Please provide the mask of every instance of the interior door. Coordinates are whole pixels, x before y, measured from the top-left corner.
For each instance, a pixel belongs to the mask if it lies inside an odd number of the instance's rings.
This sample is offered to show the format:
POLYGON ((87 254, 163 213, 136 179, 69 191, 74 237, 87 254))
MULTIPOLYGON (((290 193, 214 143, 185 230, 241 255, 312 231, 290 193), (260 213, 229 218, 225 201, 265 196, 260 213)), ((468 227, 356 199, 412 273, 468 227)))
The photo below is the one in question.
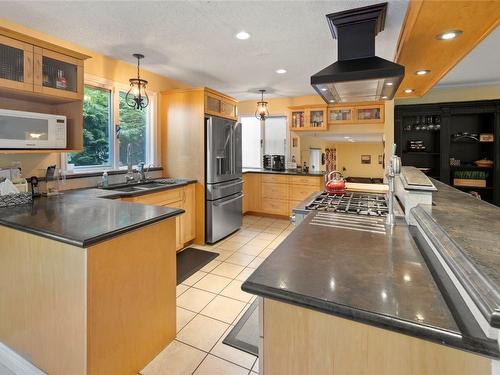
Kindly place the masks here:
POLYGON ((206 154, 207 172, 207 183, 216 183, 230 180, 241 176, 241 132, 239 137, 240 147, 239 155, 240 172, 236 174, 237 154, 235 139, 235 121, 212 116, 206 120, 207 134, 207 150, 206 154))

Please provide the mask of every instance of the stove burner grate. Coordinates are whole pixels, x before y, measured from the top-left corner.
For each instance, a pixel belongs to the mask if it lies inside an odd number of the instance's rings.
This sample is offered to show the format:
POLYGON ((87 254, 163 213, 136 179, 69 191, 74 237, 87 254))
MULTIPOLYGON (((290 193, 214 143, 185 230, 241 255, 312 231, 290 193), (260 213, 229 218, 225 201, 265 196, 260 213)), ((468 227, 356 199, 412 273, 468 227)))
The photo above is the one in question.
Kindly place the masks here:
POLYGON ((324 192, 317 196, 311 203, 305 207, 308 210, 354 214, 369 216, 386 216, 388 212, 386 198, 384 194, 368 193, 357 193, 353 192, 339 193, 332 193, 324 192))

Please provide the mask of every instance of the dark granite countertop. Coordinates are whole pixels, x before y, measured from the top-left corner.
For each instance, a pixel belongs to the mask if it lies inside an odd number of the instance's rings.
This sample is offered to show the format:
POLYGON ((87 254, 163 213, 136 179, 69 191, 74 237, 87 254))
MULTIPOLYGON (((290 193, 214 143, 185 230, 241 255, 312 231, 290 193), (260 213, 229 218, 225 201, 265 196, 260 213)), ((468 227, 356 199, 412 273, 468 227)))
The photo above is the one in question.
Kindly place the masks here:
POLYGON ((0 209, 0 224, 9 227, 80 247, 87 247, 102 241, 135 229, 178 215, 184 212, 180 209, 139 204, 104 198, 116 198, 124 196, 147 194, 180 187, 196 181, 183 179, 182 183, 145 191, 121 192, 115 190, 93 189, 82 189, 66 192, 62 195, 54 197, 43 197, 35 199, 32 205, 27 205, 0 209))
POLYGON ((300 172, 297 170, 285 170, 283 171, 269 170, 261 168, 243 168, 242 171, 243 174, 248 173, 254 173, 275 174, 293 175, 304 176, 324 176, 325 172, 307 172, 309 173, 300 172))
POLYGON ((500 328, 500 208, 475 198, 463 192, 438 181, 432 180, 439 191, 433 193, 433 206, 420 205, 412 209, 412 215, 423 228, 436 248, 441 254, 462 285, 479 308, 489 323, 496 328, 500 328))
POLYGON ((247 292, 339 316, 439 343, 496 357, 498 352, 463 335, 424 260, 407 225, 396 225, 384 235, 375 233, 309 224, 317 213, 312 212, 241 286, 247 292))

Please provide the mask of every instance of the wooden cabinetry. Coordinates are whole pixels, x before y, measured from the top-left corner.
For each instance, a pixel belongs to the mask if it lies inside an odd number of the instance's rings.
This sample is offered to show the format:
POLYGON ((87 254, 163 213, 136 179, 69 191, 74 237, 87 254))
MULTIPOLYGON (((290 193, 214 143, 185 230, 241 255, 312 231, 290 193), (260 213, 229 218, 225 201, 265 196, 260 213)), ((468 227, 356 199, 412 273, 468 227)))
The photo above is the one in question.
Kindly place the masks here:
POLYGON ((182 187, 139 196, 122 198, 122 200, 131 202, 168 207, 183 209, 186 211, 183 214, 176 216, 176 250, 180 250, 187 243, 191 241, 195 238, 196 234, 195 209, 196 209, 195 194, 195 184, 190 184, 182 187))
POLYGON ((364 103, 328 106, 328 124, 371 124, 384 123, 385 119, 385 106, 383 102, 374 102, 370 103, 364 103))
POLYGON ((4 28, 0 26, 0 108, 4 109, 62 115, 67 117, 67 144, 65 149, 53 150, 48 149, 40 150, 0 150, 0 153, 41 153, 81 151, 83 144, 83 122, 84 62, 89 56, 4 28))
POLYGON ((323 131, 328 129, 327 124, 327 105, 312 105, 310 106, 299 106, 289 107, 288 121, 290 131, 323 131))
POLYGON ((33 45, 4 36, 0 34, 0 87, 29 92, 33 92, 33 45))
POLYGON ((313 193, 323 190, 323 176, 300 176, 294 175, 272 174, 246 173, 243 175, 244 181, 244 200, 243 204, 244 208, 243 213, 248 212, 263 213, 284 216, 289 216, 293 208, 313 193))
POLYGON ((205 113, 212 115, 224 117, 237 120, 237 102, 232 99, 214 91, 205 88, 205 113))

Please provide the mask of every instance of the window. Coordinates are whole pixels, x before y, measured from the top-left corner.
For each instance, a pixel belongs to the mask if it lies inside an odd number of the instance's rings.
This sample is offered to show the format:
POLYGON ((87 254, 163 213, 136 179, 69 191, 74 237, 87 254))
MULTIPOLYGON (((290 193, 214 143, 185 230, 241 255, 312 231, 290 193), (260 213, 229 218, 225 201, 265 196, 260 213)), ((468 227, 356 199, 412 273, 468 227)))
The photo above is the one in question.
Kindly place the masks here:
POLYGON ((242 116, 240 120, 242 124, 242 164, 243 168, 262 168, 263 154, 280 155, 286 155, 287 133, 287 120, 285 116, 270 117, 263 122, 257 119, 253 116, 242 116))
POLYGON ((149 165, 154 165, 156 160, 155 120, 155 112, 156 94, 148 92, 150 103, 148 107, 143 110, 137 110, 130 107, 125 103, 125 98, 128 87, 98 79, 94 79, 85 85, 83 112, 84 121, 83 138, 83 152, 63 154, 63 165, 73 164, 75 172, 127 168, 127 146, 131 143, 132 151, 132 165, 137 166, 141 161, 149 165))
POLYGON ((84 91, 83 118, 84 118, 83 141, 83 152, 68 154, 67 161, 77 167, 85 167, 89 168, 96 167, 112 167, 112 146, 111 131, 112 127, 111 104, 112 92, 106 89, 89 86, 85 86, 84 91))

